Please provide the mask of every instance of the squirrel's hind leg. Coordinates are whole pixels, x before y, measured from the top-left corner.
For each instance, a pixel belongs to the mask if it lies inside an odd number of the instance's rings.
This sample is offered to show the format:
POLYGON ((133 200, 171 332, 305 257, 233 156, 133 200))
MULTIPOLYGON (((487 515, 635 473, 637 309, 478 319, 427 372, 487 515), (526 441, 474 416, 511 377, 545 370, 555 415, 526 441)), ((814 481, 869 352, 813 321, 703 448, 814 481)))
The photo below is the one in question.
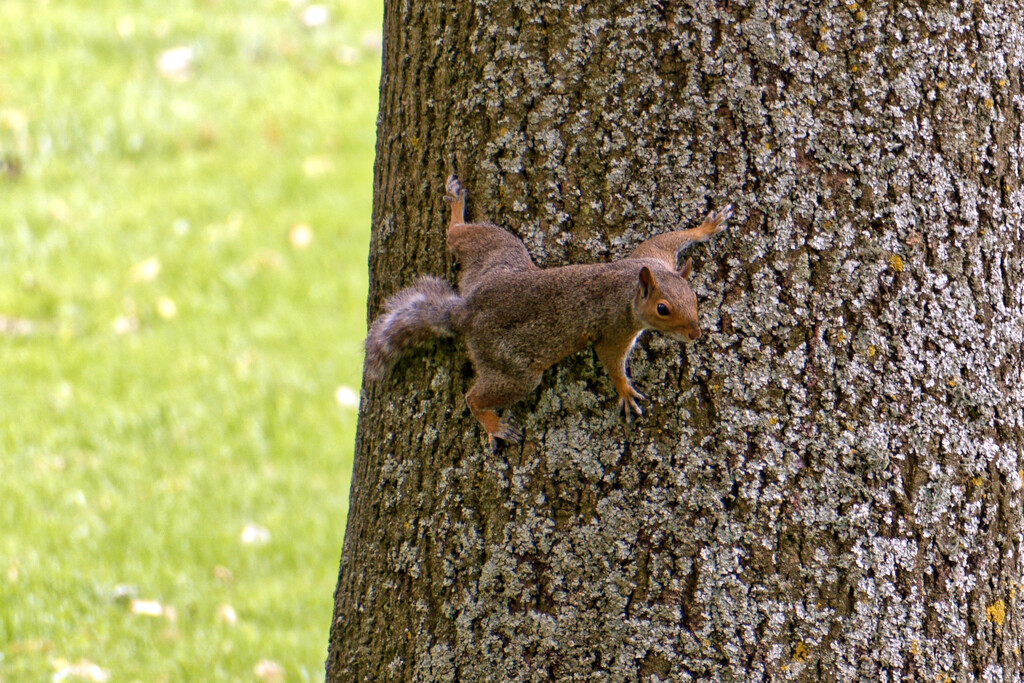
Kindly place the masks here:
POLYGON ((447 179, 445 200, 450 206, 450 218, 446 235, 446 244, 449 252, 461 266, 459 278, 459 291, 462 296, 469 297, 478 285, 487 281, 495 271, 504 273, 537 269, 521 239, 506 230, 488 222, 465 223, 467 191, 453 174, 447 179))
POLYGON ((497 415, 494 409, 509 404, 537 386, 541 378, 541 373, 526 372, 515 377, 489 369, 483 372, 478 370, 477 380, 466 395, 466 400, 471 412, 485 430, 492 450, 496 448, 496 439, 514 442, 522 442, 522 431, 497 415))
POLYGON ((454 174, 448 177, 445 185, 446 193, 443 200, 450 206, 450 216, 447 232, 446 243, 449 250, 459 261, 464 261, 463 266, 475 269, 479 266, 475 262, 483 255, 491 251, 492 232, 495 230, 494 226, 479 224, 466 223, 465 217, 466 203, 468 192, 454 174))

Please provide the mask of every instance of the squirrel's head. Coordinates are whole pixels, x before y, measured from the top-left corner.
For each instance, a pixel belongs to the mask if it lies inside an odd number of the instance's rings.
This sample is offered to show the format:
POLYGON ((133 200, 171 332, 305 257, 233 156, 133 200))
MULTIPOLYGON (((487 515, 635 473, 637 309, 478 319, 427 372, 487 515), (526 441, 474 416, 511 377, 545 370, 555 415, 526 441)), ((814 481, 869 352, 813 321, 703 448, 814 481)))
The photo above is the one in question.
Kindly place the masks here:
POLYGON ((635 309, 646 329, 656 330, 678 341, 690 342, 699 338, 702 334, 699 326, 696 297, 686 279, 691 274, 692 260, 688 259, 678 273, 663 270, 653 271, 645 265, 640 269, 635 309))

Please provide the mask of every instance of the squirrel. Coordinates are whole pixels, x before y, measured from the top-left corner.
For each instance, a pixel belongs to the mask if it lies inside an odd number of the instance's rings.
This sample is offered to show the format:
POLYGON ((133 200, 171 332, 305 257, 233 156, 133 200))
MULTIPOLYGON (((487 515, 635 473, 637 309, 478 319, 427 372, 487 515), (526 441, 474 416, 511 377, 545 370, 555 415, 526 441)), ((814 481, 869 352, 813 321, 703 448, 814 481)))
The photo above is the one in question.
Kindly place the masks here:
POLYGON ((629 256, 614 262, 541 268, 534 264, 523 242, 505 229, 489 223, 466 223, 465 216, 467 192, 453 174, 447 179, 445 200, 451 207, 446 243, 449 251, 461 265, 457 293, 447 282, 432 276, 423 277, 385 301, 383 314, 371 325, 366 341, 366 377, 378 381, 405 350, 436 337, 462 334, 477 378, 465 396, 470 411, 485 430, 491 449, 497 448, 497 440, 521 442, 523 432, 496 414, 495 409, 510 404, 538 386, 544 370, 565 357, 592 344, 618 392, 619 408, 629 420, 630 411, 643 415, 638 400, 645 400, 627 377, 627 359, 639 336, 649 328, 681 342, 691 342, 701 337, 696 297, 687 281, 693 264, 690 258, 677 270, 678 253, 691 244, 705 241, 725 229, 732 212, 731 204, 718 212, 711 211, 697 228, 659 234, 639 244, 629 256))

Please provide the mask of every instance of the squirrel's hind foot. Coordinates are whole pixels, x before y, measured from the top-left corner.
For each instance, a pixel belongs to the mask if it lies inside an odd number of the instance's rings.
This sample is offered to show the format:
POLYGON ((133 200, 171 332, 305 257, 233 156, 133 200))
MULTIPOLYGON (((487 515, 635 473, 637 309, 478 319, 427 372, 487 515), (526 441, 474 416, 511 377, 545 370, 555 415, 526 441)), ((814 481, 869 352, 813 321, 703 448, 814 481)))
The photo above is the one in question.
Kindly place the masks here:
MULTIPOLYGON (((446 181, 446 194, 443 199, 449 204, 451 214, 449 222, 449 230, 453 226, 465 223, 465 214, 467 191, 453 173, 446 181)), ((449 249, 452 245, 449 241, 449 249)))
POLYGON ((446 193, 444 200, 449 203, 464 202, 467 195, 467 191, 462 185, 456 176, 453 174, 448 177, 445 185, 446 193))
POLYGON ((488 433, 489 444, 492 451, 496 452, 498 449, 498 440, 514 443, 521 443, 523 439, 523 433, 521 429, 508 422, 503 420, 498 424, 497 428, 494 432, 488 433))
MULTIPOLYGON (((489 445, 492 451, 497 451, 497 440, 519 443, 523 438, 523 432, 507 419, 501 420, 493 410, 487 409, 472 411, 487 435, 489 445)), ((469 405, 473 405, 471 399, 469 405)))

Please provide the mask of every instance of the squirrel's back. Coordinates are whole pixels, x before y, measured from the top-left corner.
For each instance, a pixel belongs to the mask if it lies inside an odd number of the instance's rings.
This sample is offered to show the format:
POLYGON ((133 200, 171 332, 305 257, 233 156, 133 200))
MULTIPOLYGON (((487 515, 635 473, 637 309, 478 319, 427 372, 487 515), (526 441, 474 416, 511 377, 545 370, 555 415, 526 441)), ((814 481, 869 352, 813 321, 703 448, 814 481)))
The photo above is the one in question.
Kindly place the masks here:
POLYGON ((471 357, 488 358, 503 366, 512 367, 522 363, 538 368, 545 368, 601 338, 635 335, 637 331, 631 305, 637 286, 637 274, 644 263, 621 262, 570 265, 524 272, 520 271, 496 273, 465 297, 466 305, 457 312, 453 321, 455 328, 464 334, 471 357))
POLYGON ((385 312, 372 324, 365 343, 367 376, 371 379, 378 379, 408 349, 437 337, 451 336, 454 331, 452 325, 452 313, 462 305, 463 301, 449 284, 438 278, 429 276, 418 279, 413 285, 400 291, 388 299, 384 305, 385 312))

